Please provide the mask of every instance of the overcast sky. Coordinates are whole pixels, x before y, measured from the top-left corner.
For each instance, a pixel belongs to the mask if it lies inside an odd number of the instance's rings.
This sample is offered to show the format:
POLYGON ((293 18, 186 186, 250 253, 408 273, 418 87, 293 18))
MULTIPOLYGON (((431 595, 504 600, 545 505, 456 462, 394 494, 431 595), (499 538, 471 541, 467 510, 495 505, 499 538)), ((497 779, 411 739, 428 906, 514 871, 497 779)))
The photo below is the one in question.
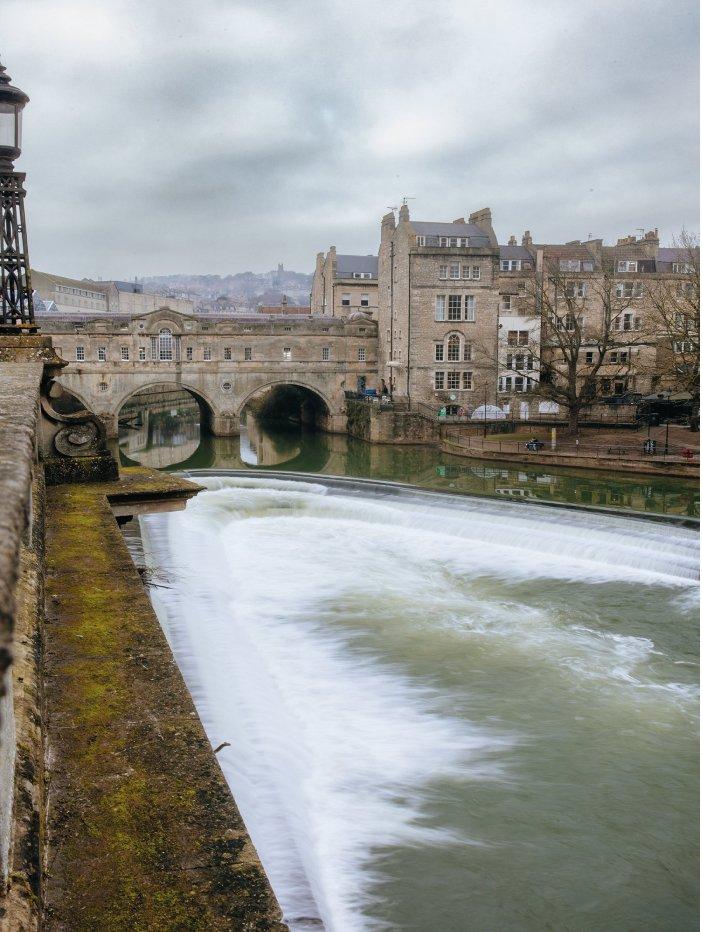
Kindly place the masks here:
POLYGON ((281 261, 294 270, 312 271, 315 253, 334 243, 340 252, 377 252, 381 215, 408 195, 413 218, 446 221, 489 205, 500 242, 529 228, 537 241, 616 236, 658 226, 665 241, 682 228, 698 230, 698 12, 695 0, 498 0, 382 0, 2 0, 2 60, 14 80, 32 98, 25 114, 24 152, 17 166, 27 172, 30 254, 34 268, 76 276, 129 277, 152 274, 263 271, 281 261))

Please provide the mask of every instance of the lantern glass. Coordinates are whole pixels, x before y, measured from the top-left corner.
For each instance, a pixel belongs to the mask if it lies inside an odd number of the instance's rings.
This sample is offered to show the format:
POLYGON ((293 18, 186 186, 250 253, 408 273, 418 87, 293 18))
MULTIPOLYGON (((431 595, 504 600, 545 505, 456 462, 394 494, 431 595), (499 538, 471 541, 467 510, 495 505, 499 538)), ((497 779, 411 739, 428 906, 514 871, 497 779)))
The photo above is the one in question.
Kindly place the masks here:
POLYGON ((0 102, 0 148, 11 149, 19 151, 21 146, 21 121, 22 111, 16 104, 0 102))

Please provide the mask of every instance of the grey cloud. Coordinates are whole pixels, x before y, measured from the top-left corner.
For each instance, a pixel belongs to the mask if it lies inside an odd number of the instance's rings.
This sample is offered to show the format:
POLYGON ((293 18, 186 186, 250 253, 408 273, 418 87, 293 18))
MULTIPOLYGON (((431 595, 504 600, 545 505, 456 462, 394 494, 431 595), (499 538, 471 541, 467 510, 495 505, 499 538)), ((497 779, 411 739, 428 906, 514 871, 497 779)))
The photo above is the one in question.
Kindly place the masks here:
POLYGON ((653 0, 584 4, 569 0, 543 0, 538 5, 506 0, 493 8, 477 0, 445 0, 439 11, 421 0, 353 0, 270 0, 260 5, 231 0, 154 0, 146 4, 132 0, 5 0, 5 20, 18 24, 6 37, 3 60, 16 82, 30 94, 22 169, 28 172, 30 246, 34 266, 68 274, 128 277, 142 273, 260 271, 283 259, 288 267, 311 270, 315 253, 333 243, 345 251, 375 252, 381 215, 404 194, 413 195, 412 214, 427 219, 448 219, 489 203, 501 237, 528 227, 541 239, 559 240, 595 233, 611 240, 640 226, 659 226, 664 235, 696 227, 698 173, 697 6, 690 0, 673 5, 653 0), (35 43, 29 50, 22 39, 30 33, 35 43))

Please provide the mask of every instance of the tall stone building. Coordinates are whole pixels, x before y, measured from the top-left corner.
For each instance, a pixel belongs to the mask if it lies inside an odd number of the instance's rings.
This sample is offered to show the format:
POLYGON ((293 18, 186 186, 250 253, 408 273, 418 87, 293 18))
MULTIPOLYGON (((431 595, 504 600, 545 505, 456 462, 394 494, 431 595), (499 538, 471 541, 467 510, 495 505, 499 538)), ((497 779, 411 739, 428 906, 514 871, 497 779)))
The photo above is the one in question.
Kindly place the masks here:
POLYGON ((477 402, 494 404, 496 399, 497 365, 495 355, 498 321, 500 252, 488 209, 475 212, 466 220, 462 217, 450 223, 411 221, 408 205, 403 204, 396 222, 394 213, 389 213, 382 219, 378 277, 379 373, 392 388, 393 395, 438 408, 443 407, 452 412, 475 407, 477 402))
POLYGON ((331 246, 326 254, 321 252, 317 254, 311 297, 311 313, 339 317, 360 311, 377 320, 378 306, 378 258, 374 255, 365 255, 337 254, 335 246, 331 246))

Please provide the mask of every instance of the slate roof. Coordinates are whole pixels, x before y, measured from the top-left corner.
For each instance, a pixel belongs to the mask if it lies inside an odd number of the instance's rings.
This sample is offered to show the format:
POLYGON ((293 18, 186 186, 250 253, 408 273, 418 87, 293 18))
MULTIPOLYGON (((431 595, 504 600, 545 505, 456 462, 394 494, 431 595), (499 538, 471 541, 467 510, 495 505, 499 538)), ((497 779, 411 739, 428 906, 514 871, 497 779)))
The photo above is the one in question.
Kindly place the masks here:
POLYGON ((513 259, 531 261, 533 260, 533 256, 526 247, 519 245, 500 245, 499 247, 501 259, 513 259))
POLYGON ((450 236, 466 238, 470 238, 474 241, 472 245, 481 246, 490 244, 489 238, 486 233, 475 224, 465 223, 453 223, 431 222, 411 221, 411 226, 417 234, 428 236, 450 236))
POLYGON ((352 278, 354 272, 359 273, 371 274, 375 280, 378 276, 378 257, 374 255, 363 255, 337 254, 336 278, 352 278))

